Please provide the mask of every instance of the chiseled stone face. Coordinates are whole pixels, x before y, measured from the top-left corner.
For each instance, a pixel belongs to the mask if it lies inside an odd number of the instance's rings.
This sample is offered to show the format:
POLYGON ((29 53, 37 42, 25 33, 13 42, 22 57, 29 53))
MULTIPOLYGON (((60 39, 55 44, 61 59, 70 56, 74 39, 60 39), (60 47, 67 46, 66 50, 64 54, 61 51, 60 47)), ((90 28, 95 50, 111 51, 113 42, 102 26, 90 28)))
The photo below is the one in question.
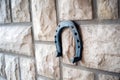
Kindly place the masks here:
POLYGON ((6 80, 6 79, 0 76, 0 80, 6 80))
POLYGON ((38 77, 37 80, 52 80, 50 79, 45 78, 41 77, 38 77))
POLYGON ((35 68, 34 64, 35 64, 33 59, 25 58, 20 58, 20 64, 21 76, 21 80, 35 80, 35 68))
POLYGON ((10 26, 6 25, 7 26, 1 26, 0 29, 0 51, 10 52, 8 51, 13 52, 17 54, 22 54, 31 56, 32 55, 33 55, 32 47, 32 43, 31 30, 31 26, 26 26, 22 25, 18 26, 20 25, 16 25, 12 26, 14 25, 8 25, 10 26))
MULTIPOLYGON (((5 77, 5 67, 4 62, 4 58, 3 54, 0 54, 0 76, 5 77)), ((1 79, 0 78, 0 80, 1 80, 1 79)))
POLYGON ((59 16, 60 20, 79 20, 92 19, 92 9, 91 0, 58 0, 59 5, 58 3, 59 7, 59 16))
POLYGON ((9 0, 4 1, 6 0, 0 0, 0 23, 7 23, 11 22, 10 15, 9 0))
POLYGON ((40 40, 49 41, 53 41, 54 39, 56 24, 57 24, 56 21, 56 17, 55 4, 55 0, 32 0, 32 13, 33 11, 32 15, 33 21, 34 35, 35 40, 40 40))
POLYGON ((5 71, 7 80, 20 80, 20 75, 18 61, 18 57, 14 57, 9 55, 8 57, 6 54, 5 59, 5 71))
POLYGON ((91 72, 81 70, 67 67, 63 67, 63 80, 94 80, 94 74, 91 72))
POLYGON ((100 75, 98 76, 99 80, 120 80, 120 78, 118 77, 113 76, 109 75, 98 74, 100 75))
POLYGON ((97 0, 97 6, 98 4, 97 8, 98 7, 97 11, 98 9, 97 13, 98 11, 98 18, 101 19, 117 19, 118 17, 118 0, 97 0))
POLYGON ((55 55, 55 46, 51 44, 35 44, 35 50, 37 65, 37 71, 39 75, 41 75, 52 78, 52 79, 57 80, 59 79, 59 57, 58 59, 55 55))
POLYGON ((29 6, 29 4, 28 0, 11 0, 12 16, 13 22, 29 22, 30 20, 29 6))
MULTIPOLYGON (((119 74, 120 70, 120 42, 119 44, 120 40, 120 25, 118 24, 106 24, 94 25, 90 24, 88 25, 81 25, 81 31, 82 35, 81 33, 83 43, 83 47, 82 58, 81 63, 82 65, 87 67, 100 69, 114 72, 118 72, 119 74)), ((71 35, 70 31, 64 31, 62 35, 63 35, 63 41, 62 39, 63 47, 63 62, 70 64, 70 58, 73 57, 74 53, 75 53, 75 49, 73 48, 75 48, 72 34, 71 35)))
POLYGON ((75 44, 72 32, 70 29, 65 29, 62 34, 62 45, 63 55, 63 59, 62 57, 63 62, 71 64, 69 63, 72 63, 71 60, 73 58, 75 51, 75 44))

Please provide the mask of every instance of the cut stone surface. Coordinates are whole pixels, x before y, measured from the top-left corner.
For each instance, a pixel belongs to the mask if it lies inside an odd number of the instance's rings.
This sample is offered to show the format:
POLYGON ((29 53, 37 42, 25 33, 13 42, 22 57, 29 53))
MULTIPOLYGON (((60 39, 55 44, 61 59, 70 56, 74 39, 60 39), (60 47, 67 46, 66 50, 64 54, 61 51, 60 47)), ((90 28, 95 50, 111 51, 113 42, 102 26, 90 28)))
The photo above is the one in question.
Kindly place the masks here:
POLYGON ((5 56, 5 71, 7 80, 20 80, 19 68, 18 61, 18 57, 14 57, 9 55, 10 56, 5 56))
POLYGON ((19 54, 30 55, 28 56, 33 55, 32 44, 31 30, 31 26, 29 26, 19 25, 21 26, 17 25, 12 26, 14 25, 8 25, 4 26, 0 26, 0 51, 10 52, 8 51, 13 52, 17 54, 19 54))
POLYGON ((0 80, 6 80, 6 79, 0 76, 0 80))
POLYGON ((59 16, 60 20, 81 20, 92 19, 92 9, 91 0, 58 0, 59 6, 59 16))
POLYGON ((97 6, 98 4, 97 8, 98 7, 97 11, 98 9, 97 14, 98 12, 98 18, 101 19, 117 19, 118 17, 118 0, 97 0, 97 6))
POLYGON ((29 8, 29 4, 28 0, 11 0, 12 16, 13 22, 30 22, 30 17, 29 8))
MULTIPOLYGON (((115 72, 116 72, 120 73, 120 42, 119 44, 120 40, 120 25, 118 24, 111 24, 95 25, 89 24, 91 25, 81 25, 81 32, 83 44, 83 48, 82 59, 80 63, 82 63, 80 64, 87 67, 94 68, 104 70, 115 72)), ((64 31, 62 35, 63 35, 62 37, 63 41, 62 39, 63 47, 63 62, 69 64, 73 64, 71 63, 70 62, 70 58, 73 57, 73 56, 75 52, 74 40, 72 34, 71 35, 70 31, 64 31)))
POLYGON ((21 76, 21 80, 35 80, 35 71, 34 60, 33 59, 25 58, 20 58, 20 66, 21 76))
POLYGON ((0 23, 7 23, 11 22, 10 15, 9 0, 0 0, 0 23))
POLYGON ((99 80, 120 80, 120 77, 117 77, 109 75, 103 75, 101 74, 98 76, 99 80))
POLYGON ((38 77, 37 80, 52 80, 50 79, 45 78, 41 77, 38 77))
POLYGON ((81 70, 67 67, 63 67, 63 80, 94 80, 94 74, 91 72, 81 70))
POLYGON ((55 4, 55 0, 32 0, 32 13, 33 11, 32 15, 33 21, 34 35, 35 40, 40 40, 49 41, 53 41, 54 39, 56 24, 57 24, 56 21, 56 17, 55 4))
POLYGON ((0 76, 5 77, 5 67, 4 62, 4 58, 3 54, 0 54, 0 76))
POLYGON ((59 76, 60 78, 59 73, 59 58, 56 58, 55 53, 56 55, 55 51, 56 53, 55 48, 55 46, 51 44, 35 44, 35 50, 37 65, 37 71, 39 75, 41 75, 51 78, 55 80, 59 80, 59 76))
POLYGON ((62 34, 62 45, 63 55, 63 59, 62 57, 63 62, 70 64, 72 64, 71 59, 73 58, 75 51, 75 45, 73 35, 70 29, 65 29, 62 34))

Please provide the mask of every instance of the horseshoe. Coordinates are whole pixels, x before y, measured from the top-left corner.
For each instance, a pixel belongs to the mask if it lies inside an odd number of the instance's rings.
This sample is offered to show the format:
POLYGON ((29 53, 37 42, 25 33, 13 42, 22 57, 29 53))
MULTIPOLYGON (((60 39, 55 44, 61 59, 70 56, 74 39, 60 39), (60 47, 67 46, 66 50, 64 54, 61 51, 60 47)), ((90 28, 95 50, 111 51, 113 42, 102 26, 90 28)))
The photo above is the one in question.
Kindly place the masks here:
POLYGON ((82 45, 82 41, 79 33, 78 32, 78 31, 75 25, 72 21, 62 21, 64 22, 60 22, 57 27, 55 38, 55 43, 57 51, 57 57, 63 56, 62 55, 62 47, 61 34, 63 30, 63 29, 68 28, 70 28, 71 32, 72 31, 76 45, 75 49, 76 47, 75 51, 76 49, 75 55, 72 59, 72 61, 71 59, 72 63, 79 62, 77 61, 81 60, 82 56, 82 50, 83 46, 82 45))

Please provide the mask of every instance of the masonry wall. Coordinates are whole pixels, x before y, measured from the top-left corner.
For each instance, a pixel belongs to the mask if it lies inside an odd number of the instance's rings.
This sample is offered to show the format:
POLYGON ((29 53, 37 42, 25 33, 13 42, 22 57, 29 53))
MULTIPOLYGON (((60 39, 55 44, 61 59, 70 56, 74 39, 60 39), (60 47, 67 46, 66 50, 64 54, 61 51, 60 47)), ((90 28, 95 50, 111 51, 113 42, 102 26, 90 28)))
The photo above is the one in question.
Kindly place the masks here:
POLYGON ((0 0, 0 80, 120 80, 120 0, 0 0), (65 20, 72 20, 79 25, 80 30, 82 38, 83 44, 82 60, 75 64, 71 64, 70 60, 73 56, 75 52, 75 48, 74 39, 69 29, 64 30, 62 34, 63 52, 63 57, 59 58, 56 57, 56 48, 54 42, 54 37, 56 28, 58 23, 65 20))

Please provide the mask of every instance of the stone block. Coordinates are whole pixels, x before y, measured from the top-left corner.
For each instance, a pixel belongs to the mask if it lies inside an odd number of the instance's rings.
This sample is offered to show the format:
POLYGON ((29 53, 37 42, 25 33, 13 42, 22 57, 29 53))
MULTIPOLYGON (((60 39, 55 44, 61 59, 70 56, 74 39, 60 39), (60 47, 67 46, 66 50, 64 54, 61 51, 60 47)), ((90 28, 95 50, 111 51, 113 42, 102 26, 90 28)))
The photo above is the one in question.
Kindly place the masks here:
POLYGON ((10 56, 6 55, 5 58, 5 67, 6 79, 9 80, 20 80, 20 74, 19 70, 18 57, 14 57, 9 55, 10 56))
POLYGON ((38 77, 37 80, 52 80, 50 79, 45 78, 41 77, 38 77))
POLYGON ((98 12, 97 10, 98 18, 101 19, 117 19, 118 17, 118 0, 97 0, 97 6, 98 10, 97 8, 98 12))
POLYGON ((6 79, 0 76, 0 80, 6 80, 6 79))
POLYGON ((48 44, 35 44, 35 50, 37 65, 37 71, 39 75, 45 76, 51 78, 55 80, 58 80, 60 76, 59 75, 59 58, 58 58, 54 55, 56 54, 55 51, 55 46, 51 44, 46 45, 48 44))
POLYGON ((25 58, 20 58, 20 66, 21 76, 21 80, 35 80, 35 74, 36 76, 35 72, 35 68, 34 64, 35 64, 33 59, 25 58))
POLYGON ((26 55, 31 56, 33 55, 32 42, 31 27, 32 26, 18 25, 3 25, 5 26, 0 26, 0 51, 10 52, 8 51, 18 54, 22 54, 26 55))
POLYGON ((30 22, 30 17, 29 4, 28 0, 11 0, 12 16, 13 22, 30 22))
POLYGON ((10 14, 9 1, 10 0, 0 0, 0 23, 10 23, 11 21, 10 14))
POLYGON ((54 39, 55 31, 57 23, 56 22, 56 15, 55 4, 55 0, 32 0, 32 14, 33 22, 34 36, 35 40, 51 41, 55 40, 54 39))
POLYGON ((4 55, 2 54, 0 54, 0 76, 5 77, 5 70, 4 59, 4 55))
POLYGON ((115 76, 107 75, 99 74, 98 78, 100 79, 98 80, 120 80, 120 78, 115 76))
POLYGON ((65 67, 63 67, 63 80, 94 80, 94 74, 91 72, 86 71, 73 68, 65 67))
POLYGON ((92 4, 91 0, 58 0, 59 5, 58 3, 59 7, 59 19, 62 20, 83 20, 92 19, 92 4))

